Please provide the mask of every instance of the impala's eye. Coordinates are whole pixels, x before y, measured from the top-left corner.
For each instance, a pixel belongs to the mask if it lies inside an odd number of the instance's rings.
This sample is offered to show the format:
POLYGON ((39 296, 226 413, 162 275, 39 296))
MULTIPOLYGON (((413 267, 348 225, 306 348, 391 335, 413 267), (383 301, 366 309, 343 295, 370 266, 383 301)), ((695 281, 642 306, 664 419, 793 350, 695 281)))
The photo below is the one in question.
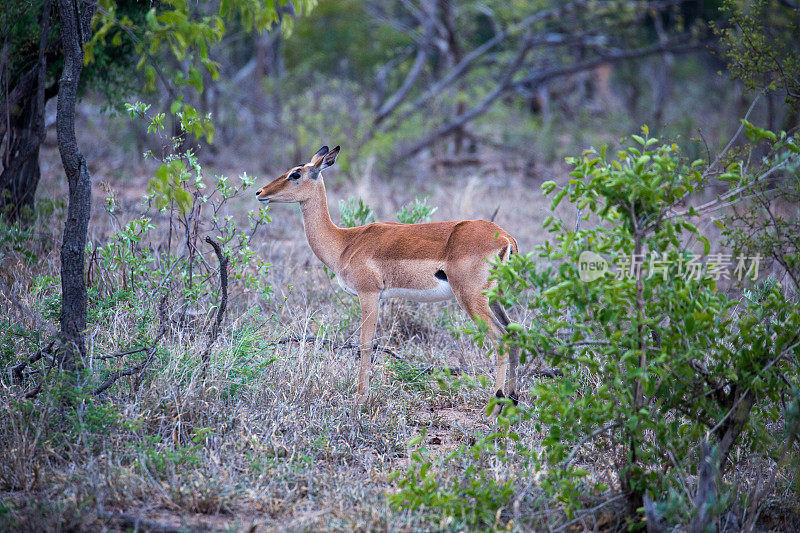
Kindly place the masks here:
POLYGON ((300 178, 301 176, 301 175, 300 171, 294 171, 287 177, 292 180, 296 180, 300 178))

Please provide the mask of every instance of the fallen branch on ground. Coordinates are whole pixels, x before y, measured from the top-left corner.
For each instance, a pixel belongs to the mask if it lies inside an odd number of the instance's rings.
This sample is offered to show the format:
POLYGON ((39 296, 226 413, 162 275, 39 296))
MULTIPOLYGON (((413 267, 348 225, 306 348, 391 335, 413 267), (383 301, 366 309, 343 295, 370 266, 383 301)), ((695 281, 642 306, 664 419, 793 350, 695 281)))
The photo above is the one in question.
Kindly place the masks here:
POLYGON ((51 340, 49 344, 18 364, 8 368, 7 371, 10 371, 12 376, 12 382, 22 382, 22 374, 26 367, 36 362, 45 356, 45 354, 49 354, 55 342, 51 340))
MULTIPOLYGON (((357 344, 353 343, 338 343, 333 340, 312 336, 306 337, 285 337, 273 342, 267 344, 267 346, 273 346, 291 343, 319 343, 331 346, 334 350, 349 349, 357 349, 361 347, 357 344)), ((401 362, 407 364, 411 364, 406 360, 387 347, 378 345, 376 342, 372 349, 386 353, 401 362)))

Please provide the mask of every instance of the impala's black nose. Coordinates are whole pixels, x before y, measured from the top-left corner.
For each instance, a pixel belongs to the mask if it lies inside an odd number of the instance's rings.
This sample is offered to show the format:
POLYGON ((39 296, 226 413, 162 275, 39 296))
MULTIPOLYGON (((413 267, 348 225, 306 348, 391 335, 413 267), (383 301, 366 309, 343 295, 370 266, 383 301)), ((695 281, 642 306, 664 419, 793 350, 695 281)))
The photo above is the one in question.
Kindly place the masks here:
POLYGON ((256 191, 255 195, 258 197, 260 193, 260 189, 259 191, 256 191))

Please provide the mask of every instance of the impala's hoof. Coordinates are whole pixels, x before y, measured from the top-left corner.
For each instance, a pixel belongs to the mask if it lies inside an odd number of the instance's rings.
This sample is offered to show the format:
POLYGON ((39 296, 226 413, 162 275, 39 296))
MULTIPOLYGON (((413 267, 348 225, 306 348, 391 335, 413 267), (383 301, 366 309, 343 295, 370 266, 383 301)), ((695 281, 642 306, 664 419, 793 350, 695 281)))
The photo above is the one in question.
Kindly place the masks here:
MULTIPOLYGON (((491 411, 488 416, 491 421, 495 421, 502 411, 503 407, 503 402, 495 402, 493 407, 491 411)), ((495 398, 501 399, 505 398, 503 391, 498 389, 495 394, 495 398)))
MULTIPOLYGON (((498 389, 495 394, 496 399, 510 399, 514 406, 518 405, 518 396, 516 391, 511 391, 507 397, 503 392, 504 391, 498 389)), ((491 420, 496 420, 498 416, 502 413, 505 408, 507 407, 506 402, 496 402, 492 411, 489 416, 491 420)))

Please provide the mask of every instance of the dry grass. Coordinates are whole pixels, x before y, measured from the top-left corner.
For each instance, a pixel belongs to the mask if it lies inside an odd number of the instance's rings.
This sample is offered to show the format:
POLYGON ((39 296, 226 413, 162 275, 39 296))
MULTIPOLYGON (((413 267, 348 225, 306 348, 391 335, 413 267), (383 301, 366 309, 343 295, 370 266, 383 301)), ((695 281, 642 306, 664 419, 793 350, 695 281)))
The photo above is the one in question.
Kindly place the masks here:
MULTIPOLYGON (((396 489, 388 474, 408 467, 408 441, 426 432, 425 446, 437 457, 493 431, 484 414, 493 370, 487 347, 478 347, 459 331, 469 323, 455 303, 426 305, 397 301, 382 305, 377 341, 392 348, 410 367, 387 355, 375 354, 371 397, 361 409, 354 406, 356 353, 320 341, 275 344, 285 336, 314 337, 344 344, 356 339, 359 315, 356 303, 332 282, 307 246, 298 209, 292 205, 272 208, 273 222, 260 230, 255 249, 273 264, 268 277, 274 293, 268 302, 234 284, 226 324, 212 351, 212 366, 204 377, 198 361, 207 341, 210 312, 195 314, 192 325, 172 323, 148 376, 137 388, 133 379, 124 377, 98 402, 87 402, 66 419, 57 395, 50 390, 33 400, 16 400, 21 388, 1 383, 0 437, 5 453, 0 463, 0 525, 18 530, 43 531, 151 528, 153 523, 191 529, 282 531, 357 530, 440 530, 456 526, 438 522, 430 511, 398 511, 388 506, 386 494, 396 489), (455 377, 420 371, 430 366, 467 368, 467 374, 455 377)), ((489 217, 499 205, 497 222, 518 239, 522 252, 547 239, 540 222, 550 214, 549 204, 521 168, 507 170, 490 158, 486 164, 429 180, 430 172, 423 168, 407 179, 383 180, 369 163, 365 175, 328 170, 329 203, 336 221, 338 200, 360 195, 384 221, 414 196, 428 196, 437 220, 489 217)), ((96 183, 90 239, 102 244, 114 228, 102 205, 104 181, 117 191, 125 221, 141 213, 140 198, 152 169, 105 151, 99 141, 84 140, 96 183)), ((13 254, 5 258, 1 277, 24 304, 41 312, 44 301, 57 295, 57 288, 32 289, 33 280, 57 276, 61 217, 39 225, 32 246, 39 259, 30 264, 13 254)), ((95 371, 126 367, 126 358, 103 361, 100 357, 126 348, 134 337, 155 335, 155 320, 142 332, 129 305, 112 306, 88 331, 89 367, 95 371)), ((498 514, 498 527, 541 528, 568 523, 557 503, 540 498, 534 479, 518 479, 513 505, 498 514)), ((599 441, 578 457, 578 463, 592 471, 594 480, 618 486, 611 472, 614 452, 599 441)), ((56 151, 51 146, 44 155, 42 193, 47 196, 65 197, 56 151)), ((613 502, 573 522, 571 528, 619 528, 613 502)), ((485 465, 498 481, 522 472, 521 466, 513 461, 485 465)), ((3 298, 0 310, 12 323, 32 328, 32 320, 3 298)), ((541 440, 530 422, 517 428, 524 444, 534 449, 541 440)), ((563 167, 541 170, 540 180, 566 180, 563 167)), ((229 207, 235 217, 255 207, 247 197, 229 207)), ((521 391, 527 390, 532 380, 528 366, 522 370, 521 391)), ((564 204, 557 213, 573 225, 575 214, 564 204)), ((441 470, 442 478, 459 476, 457 465, 441 470)), ((511 310, 517 321, 529 323, 525 310, 511 310)), ((249 167, 243 162, 240 167, 216 170, 236 175, 249 167)), ((17 338, 16 350, 30 346, 17 338)), ((533 401, 523 392, 522 401, 533 401)))
MULTIPOLYGON (((2 439, 8 455, 0 464, 0 522, 19 530, 81 530, 126 527, 118 513, 159 523, 202 529, 313 530, 408 530, 435 527, 426 513, 397 512, 389 507, 384 494, 394 489, 388 474, 408 465, 408 441, 426 429, 428 447, 444 452, 473 441, 492 429, 484 414, 493 369, 488 353, 458 332, 469 323, 455 303, 426 305, 395 301, 383 305, 378 340, 410 364, 376 353, 372 394, 363 408, 354 407, 356 355, 353 349, 338 349, 322 342, 273 344, 285 336, 314 337, 347 344, 357 336, 359 314, 356 302, 331 281, 307 246, 296 206, 279 206, 272 209, 273 223, 259 231, 257 250, 273 264, 269 276, 275 294, 268 302, 234 284, 225 329, 213 348, 210 372, 203 378, 198 361, 207 341, 208 313, 194 315, 192 325, 172 323, 150 372, 138 388, 132 378, 123 378, 98 402, 87 402, 66 420, 56 394, 49 390, 33 400, 16 400, 21 388, 3 384, 2 439), (430 367, 456 367, 469 370, 467 375, 454 377, 422 371, 430 367)), ((362 195, 381 220, 389 219, 404 202, 426 194, 439 209, 434 219, 486 218, 500 205, 497 221, 519 238, 522 249, 531 249, 538 240, 545 207, 537 188, 527 186, 520 175, 487 176, 478 167, 432 183, 420 175, 412 182, 387 182, 372 174, 349 180, 329 170, 330 206, 336 219, 338 199, 362 195)), ((104 189, 97 184, 106 182, 118 193, 123 223, 141 213, 140 198, 151 169, 144 165, 121 164, 90 141, 86 149, 93 166, 95 190, 90 239, 102 244, 115 227, 103 208, 104 189)), ((45 299, 57 300, 57 285, 32 291, 33 280, 57 276, 59 231, 64 215, 57 210, 55 219, 36 226, 40 239, 31 245, 39 260, 29 264, 16 255, 5 258, 2 278, 25 305, 42 313, 45 299)), ((121 304, 108 308, 86 333, 91 358, 84 363, 95 372, 126 367, 135 355, 106 361, 99 358, 129 347, 132 339, 155 336, 155 320, 142 332, 134 305, 121 304)), ((55 198, 63 194, 56 152, 50 147, 44 155, 42 192, 55 198)), ((5 300, 0 306, 13 323, 31 327, 30 319, 5 300)), ((254 207, 247 198, 230 208, 234 216, 254 207)), ((498 464, 496 476, 504 476, 506 467, 498 464)), ((170 318, 177 318, 179 309, 169 309, 170 318)), ((154 309, 157 302, 139 302, 154 309)), ((38 381, 38 373, 25 386, 38 381)))

